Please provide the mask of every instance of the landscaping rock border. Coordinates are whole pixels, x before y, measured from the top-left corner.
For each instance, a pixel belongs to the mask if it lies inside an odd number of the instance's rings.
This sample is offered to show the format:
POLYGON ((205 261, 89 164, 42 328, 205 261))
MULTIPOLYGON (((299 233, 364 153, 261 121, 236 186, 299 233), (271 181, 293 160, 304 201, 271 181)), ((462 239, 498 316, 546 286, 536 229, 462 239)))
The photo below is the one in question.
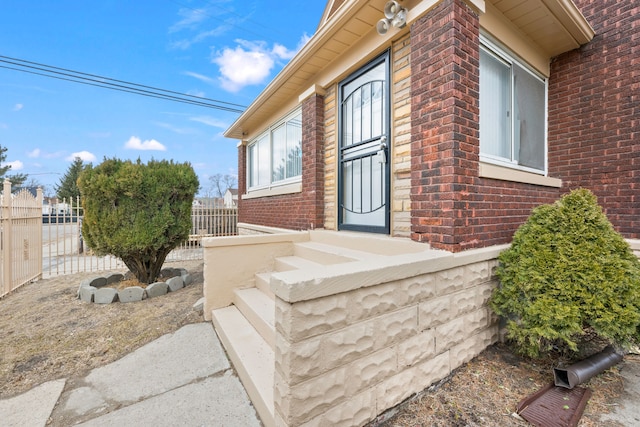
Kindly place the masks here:
POLYGON ((173 276, 165 282, 156 282, 149 285, 145 289, 139 286, 134 286, 119 290, 107 286, 118 282, 124 280, 127 276, 120 273, 112 273, 106 276, 99 276, 83 280, 80 284, 77 294, 77 298, 85 302, 101 304, 108 304, 119 301, 124 303, 141 301, 148 298, 152 298, 164 295, 170 292, 174 292, 193 283, 193 277, 183 268, 166 268, 161 270, 160 276, 173 276))

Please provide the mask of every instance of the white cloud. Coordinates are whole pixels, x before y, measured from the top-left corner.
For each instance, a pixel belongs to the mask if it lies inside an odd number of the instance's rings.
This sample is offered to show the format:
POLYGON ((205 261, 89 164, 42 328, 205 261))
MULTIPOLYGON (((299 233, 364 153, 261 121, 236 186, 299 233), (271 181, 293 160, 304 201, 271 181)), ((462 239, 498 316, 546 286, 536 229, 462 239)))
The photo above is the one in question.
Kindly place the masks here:
POLYGON ((211 78, 198 73, 197 73, 186 71, 184 74, 195 78, 205 83, 210 84, 215 84, 215 80, 211 78))
POLYGON ((16 161, 7 162, 3 162, 2 165, 3 167, 8 166, 10 166, 10 170, 13 171, 23 170, 24 166, 23 162, 19 160, 14 160, 16 161))
POLYGON ((240 39, 236 40, 237 46, 233 48, 226 47, 221 51, 215 52, 212 62, 218 66, 221 75, 220 80, 222 87, 229 92, 237 92, 246 86, 263 83, 269 76, 277 61, 288 61, 304 46, 310 37, 304 33, 295 50, 291 50, 280 44, 276 44, 270 49, 264 41, 253 42, 240 39))
POLYGON ((225 129, 228 127, 227 123, 214 117, 208 116, 199 116, 195 117, 191 117, 190 120, 193 121, 201 123, 209 126, 214 127, 225 129))
POLYGON ((169 33, 172 33, 180 31, 184 29, 193 29, 197 27, 200 23, 207 19, 208 15, 207 10, 202 8, 200 9, 192 9, 182 8, 177 12, 181 17, 181 19, 169 28, 169 33))
POLYGON ((296 50, 290 50, 288 49, 284 46, 276 43, 272 49, 272 53, 279 58, 284 59, 288 59, 286 60, 293 58, 294 55, 295 57, 296 50))
POLYGON ((62 151, 54 152, 48 152, 44 151, 39 148, 36 148, 26 153, 29 158, 41 158, 48 159, 59 158, 64 156, 64 153, 62 151))
POLYGON ((66 158, 67 161, 73 161, 78 157, 85 162, 92 162, 96 161, 96 157, 93 153, 86 151, 82 151, 78 152, 75 152, 66 158))
POLYGON ((220 81, 223 88, 230 92, 237 92, 246 86, 262 83, 267 79, 275 63, 269 52, 257 46, 255 48, 247 50, 242 46, 237 46, 233 49, 227 47, 214 58, 213 62, 218 65, 221 75, 220 81))
POLYGON ((181 8, 178 13, 180 20, 168 28, 169 34, 180 33, 185 34, 181 39, 172 41, 169 46, 173 49, 184 50, 188 49, 193 45, 204 41, 211 38, 220 36, 236 28, 248 19, 251 14, 244 4, 242 13, 235 13, 232 7, 220 7, 221 1, 217 1, 215 5, 211 4, 206 7, 196 9, 194 8, 181 8), (210 21, 216 21, 215 26, 211 27, 210 21))
POLYGON ((161 122, 154 122, 154 124, 158 126, 169 130, 178 134, 193 134, 196 132, 192 129, 188 128, 180 128, 172 125, 172 124, 161 122))
POLYGON ((19 103, 14 106, 13 111, 19 111, 23 109, 24 107, 24 105, 19 103))
POLYGON ((162 144, 154 139, 149 140, 141 141, 141 139, 135 136, 133 136, 126 142, 125 147, 127 149, 149 151, 166 151, 166 147, 162 144))
POLYGON ((203 41, 208 38, 213 37, 219 36, 227 32, 233 25, 224 24, 211 30, 201 32, 189 39, 183 39, 175 41, 170 44, 170 48, 180 50, 185 50, 189 49, 192 45, 203 41))

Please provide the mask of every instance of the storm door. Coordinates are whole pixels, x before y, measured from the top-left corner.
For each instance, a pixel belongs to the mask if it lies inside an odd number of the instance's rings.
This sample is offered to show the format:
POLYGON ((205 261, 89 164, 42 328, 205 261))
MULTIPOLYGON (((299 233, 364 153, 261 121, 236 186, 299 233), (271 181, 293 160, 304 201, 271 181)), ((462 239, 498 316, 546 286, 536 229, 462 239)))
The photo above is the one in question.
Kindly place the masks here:
POLYGON ((389 118, 390 114, 389 87, 389 55, 387 52, 339 84, 339 153, 338 196, 339 204, 338 215, 339 229, 383 233, 389 233, 389 190, 390 180, 389 153, 389 118))

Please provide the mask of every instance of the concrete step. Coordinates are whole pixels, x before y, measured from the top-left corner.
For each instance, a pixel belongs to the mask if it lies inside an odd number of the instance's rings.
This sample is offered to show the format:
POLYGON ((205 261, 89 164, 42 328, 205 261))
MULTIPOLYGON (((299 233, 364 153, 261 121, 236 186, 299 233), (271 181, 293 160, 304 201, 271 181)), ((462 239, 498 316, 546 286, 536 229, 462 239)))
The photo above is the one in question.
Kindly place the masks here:
POLYGON ((275 345, 275 301, 260 290, 256 288, 250 288, 246 289, 234 289, 234 303, 237 308, 268 344, 273 349, 275 345))
POLYGON ((274 351, 264 340, 235 306, 212 310, 212 319, 215 329, 233 364, 252 402, 265 426, 271 427, 275 425, 274 410, 274 374, 275 370, 274 351))
POLYGON ((336 264, 361 260, 368 260, 380 256, 373 253, 331 244, 310 241, 308 242, 296 243, 294 246, 294 255, 309 259, 322 264, 336 264))
POLYGON ((391 256, 403 254, 424 252, 430 249, 429 244, 415 242, 407 238, 392 237, 387 235, 379 235, 371 233, 323 230, 311 230, 310 235, 311 241, 331 245, 337 246, 380 255, 391 256))
POLYGON ((255 273, 255 287, 259 289, 268 296, 272 299, 275 299, 275 296, 270 287, 270 283, 271 273, 270 272, 266 273, 255 273))
POLYGON ((311 268, 323 267, 324 264, 319 263, 297 256, 287 256, 276 258, 275 263, 275 267, 277 272, 296 270, 311 268))

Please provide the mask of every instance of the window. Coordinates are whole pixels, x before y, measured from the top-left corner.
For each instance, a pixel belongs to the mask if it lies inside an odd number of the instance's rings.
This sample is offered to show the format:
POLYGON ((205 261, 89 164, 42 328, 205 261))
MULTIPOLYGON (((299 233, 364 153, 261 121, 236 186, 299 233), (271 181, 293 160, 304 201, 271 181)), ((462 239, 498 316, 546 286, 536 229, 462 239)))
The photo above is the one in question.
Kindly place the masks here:
POLYGON ((487 41, 483 37, 480 52, 480 152, 482 160, 540 173, 546 172, 546 99, 547 87, 546 80, 503 50, 487 41))
POLYGON ((247 167, 249 188, 259 188, 281 183, 286 183, 300 178, 302 171, 302 151, 301 147, 302 137, 302 126, 301 111, 298 110, 273 126, 267 131, 249 144, 247 150, 247 167))

